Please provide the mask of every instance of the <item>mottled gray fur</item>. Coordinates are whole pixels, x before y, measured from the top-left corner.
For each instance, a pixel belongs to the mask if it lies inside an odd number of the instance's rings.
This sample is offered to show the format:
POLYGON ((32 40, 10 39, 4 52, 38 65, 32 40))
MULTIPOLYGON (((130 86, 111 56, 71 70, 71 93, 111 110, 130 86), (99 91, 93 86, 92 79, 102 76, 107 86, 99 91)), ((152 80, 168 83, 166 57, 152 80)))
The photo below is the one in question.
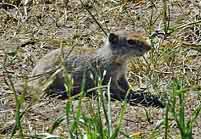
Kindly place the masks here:
MULTIPOLYGON (((84 88, 87 90, 96 87, 96 81, 97 77, 103 77, 103 73, 106 73, 103 81, 103 85, 107 85, 110 79, 111 80, 110 91, 113 97, 119 99, 124 98, 129 88, 129 85, 127 79, 127 62, 130 57, 137 56, 141 56, 145 54, 151 47, 145 40, 141 40, 135 37, 130 39, 129 34, 132 38, 132 33, 119 32, 121 33, 110 33, 103 47, 98 49, 95 51, 82 54, 77 54, 73 52, 69 54, 70 49, 64 49, 63 54, 64 52, 64 66, 69 73, 71 73, 72 78, 74 82, 73 89, 73 94, 79 93, 82 85, 83 75, 85 74, 86 83, 84 88)), ((64 84, 64 79, 61 58, 61 53, 62 53, 61 49, 56 49, 49 53, 44 56, 43 58, 39 60, 32 72, 32 76, 42 75, 41 77, 35 80, 30 83, 33 88, 37 88, 43 90, 39 87, 56 71, 57 71, 53 80, 44 90, 59 94, 66 97, 65 89, 64 84)))

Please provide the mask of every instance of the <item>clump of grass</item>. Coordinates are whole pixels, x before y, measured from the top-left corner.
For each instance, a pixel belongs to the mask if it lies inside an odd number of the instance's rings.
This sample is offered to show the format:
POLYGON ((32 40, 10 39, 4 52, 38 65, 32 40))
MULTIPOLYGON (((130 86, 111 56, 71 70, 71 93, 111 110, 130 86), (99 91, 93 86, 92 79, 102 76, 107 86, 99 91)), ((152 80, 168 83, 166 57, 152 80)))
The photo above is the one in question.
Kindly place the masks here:
POLYGON ((10 75, 9 74, 8 70, 6 69, 7 57, 8 56, 5 56, 4 63, 3 65, 5 73, 7 78, 5 80, 6 83, 12 92, 13 92, 16 104, 15 118, 15 122, 16 121, 13 129, 11 134, 11 138, 13 137, 17 130, 19 130, 19 137, 23 139, 24 137, 23 130, 22 126, 21 121, 22 118, 24 113, 20 111, 21 109, 21 107, 24 102, 24 96, 22 95, 17 95, 17 92, 14 86, 14 84, 12 80, 10 75))
MULTIPOLYGON (((120 131, 123 119, 124 114, 126 109, 126 103, 122 104, 121 110, 119 113, 119 117, 118 119, 115 127, 112 126, 111 102, 110 97, 108 91, 108 97, 104 96, 105 92, 102 88, 102 79, 98 78, 98 87, 97 93, 98 91, 98 95, 95 99, 95 104, 91 103, 89 104, 88 108, 84 108, 89 112, 87 113, 82 111, 84 101, 85 97, 84 87, 82 90, 78 101, 78 105, 75 110, 72 105, 74 105, 72 97, 71 97, 67 100, 65 110, 67 112, 56 119, 53 125, 49 130, 49 133, 52 134, 62 123, 66 121, 67 126, 68 138, 74 139, 79 138, 89 138, 94 139, 98 138, 105 139, 109 139, 107 138, 114 139, 119 137, 120 131)), ((83 87, 85 83, 83 79, 83 87)), ((85 104, 84 107, 86 106, 85 104)))
POLYGON ((188 120, 186 117, 185 112, 185 95, 187 94, 188 88, 184 88, 181 80, 176 79, 172 81, 172 90, 170 96, 170 97, 168 100, 168 104, 166 108, 165 121, 165 139, 169 138, 168 137, 168 129, 169 127, 168 122, 169 117, 168 113, 170 112, 179 129, 180 133, 182 139, 191 139, 193 138, 192 134, 192 130, 195 123, 197 119, 200 114, 201 110, 201 104, 199 103, 194 110, 190 116, 188 120))

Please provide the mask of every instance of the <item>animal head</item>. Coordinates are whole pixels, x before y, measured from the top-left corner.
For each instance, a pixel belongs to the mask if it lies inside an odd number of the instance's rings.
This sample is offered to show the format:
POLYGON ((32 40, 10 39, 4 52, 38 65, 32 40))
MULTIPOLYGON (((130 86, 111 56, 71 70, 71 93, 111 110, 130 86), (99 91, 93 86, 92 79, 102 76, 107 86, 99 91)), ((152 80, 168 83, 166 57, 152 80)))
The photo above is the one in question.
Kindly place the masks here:
POLYGON ((126 58, 136 56, 141 56, 145 54, 145 53, 151 49, 151 45, 149 39, 145 34, 138 32, 132 32, 128 33, 122 32, 119 32, 115 33, 110 33, 108 37, 107 44, 107 46, 109 46, 112 52, 112 55, 115 56, 119 56, 122 58, 126 58))

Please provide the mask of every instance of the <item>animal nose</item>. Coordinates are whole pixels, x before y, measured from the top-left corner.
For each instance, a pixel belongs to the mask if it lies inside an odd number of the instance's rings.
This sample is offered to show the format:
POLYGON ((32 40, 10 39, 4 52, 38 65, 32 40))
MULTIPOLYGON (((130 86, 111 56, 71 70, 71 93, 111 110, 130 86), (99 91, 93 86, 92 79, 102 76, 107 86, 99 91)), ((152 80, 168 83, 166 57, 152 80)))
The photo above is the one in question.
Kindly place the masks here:
POLYGON ((151 50, 152 46, 151 48, 151 43, 150 39, 146 39, 146 43, 145 48, 147 51, 151 50))

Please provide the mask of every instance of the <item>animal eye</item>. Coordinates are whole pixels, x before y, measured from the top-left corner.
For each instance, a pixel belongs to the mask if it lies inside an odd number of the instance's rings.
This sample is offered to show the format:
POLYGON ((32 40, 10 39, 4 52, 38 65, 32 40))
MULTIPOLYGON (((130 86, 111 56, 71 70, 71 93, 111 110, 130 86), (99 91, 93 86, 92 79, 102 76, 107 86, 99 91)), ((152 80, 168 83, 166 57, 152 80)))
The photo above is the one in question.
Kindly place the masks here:
POLYGON ((127 40, 128 44, 133 45, 137 44, 136 43, 136 41, 132 40, 127 40))

